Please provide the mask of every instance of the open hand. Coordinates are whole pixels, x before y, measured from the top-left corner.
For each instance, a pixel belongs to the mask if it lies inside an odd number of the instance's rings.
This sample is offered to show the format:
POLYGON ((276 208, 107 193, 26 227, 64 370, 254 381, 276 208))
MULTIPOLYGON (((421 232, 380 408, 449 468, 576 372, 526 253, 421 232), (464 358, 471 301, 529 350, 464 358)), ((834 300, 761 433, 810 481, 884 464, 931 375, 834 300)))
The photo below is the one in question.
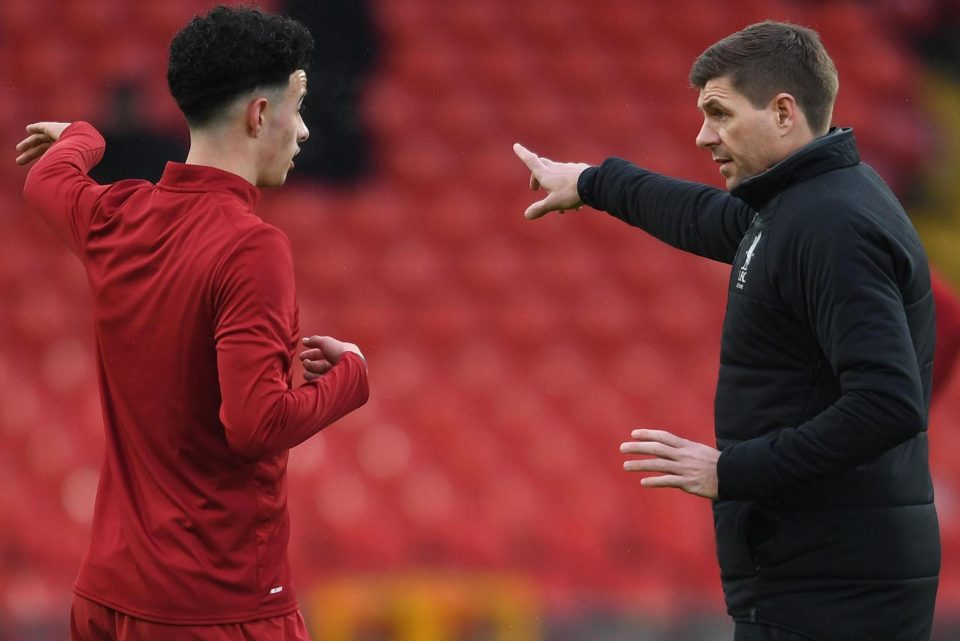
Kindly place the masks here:
POLYGON ((641 486, 655 488, 677 488, 694 495, 712 499, 718 499, 717 462, 721 453, 713 447, 684 439, 662 430, 636 429, 630 434, 635 441, 621 443, 620 450, 623 454, 647 456, 652 458, 626 460, 622 466, 629 472, 657 472, 658 476, 648 476, 641 479, 641 486))
POLYGON ((542 188, 547 192, 547 197, 530 205, 525 212, 525 218, 531 220, 542 216, 552 211, 564 212, 568 210, 580 209, 583 203, 580 199, 577 187, 579 176, 589 165, 581 163, 559 163, 540 157, 516 142, 513 147, 515 153, 531 172, 530 189, 536 191, 542 188))
POLYGON ((41 122, 28 125, 25 130, 30 135, 15 146, 20 155, 16 158, 16 163, 22 166, 30 163, 44 154, 51 145, 58 140, 63 131, 71 123, 53 122, 41 122))

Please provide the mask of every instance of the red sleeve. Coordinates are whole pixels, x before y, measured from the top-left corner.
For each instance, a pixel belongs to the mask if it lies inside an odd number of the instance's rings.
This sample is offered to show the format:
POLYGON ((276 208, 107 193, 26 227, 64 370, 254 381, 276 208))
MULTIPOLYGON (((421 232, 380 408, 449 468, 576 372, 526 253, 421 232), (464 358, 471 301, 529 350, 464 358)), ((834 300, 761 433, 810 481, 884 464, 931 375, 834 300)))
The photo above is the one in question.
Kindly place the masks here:
POLYGON ((59 138, 35 164, 28 173, 23 192, 26 199, 62 239, 79 255, 94 213, 97 201, 108 187, 100 185, 86 175, 102 158, 105 147, 104 139, 92 126, 84 122, 76 122, 67 127, 59 138))
POLYGON ((943 278, 931 271, 931 281, 936 314, 936 347, 934 357, 934 366, 932 392, 932 396, 935 400, 946 387, 960 354, 960 299, 943 278))
POLYGON ((316 380, 296 388, 291 387, 293 359, 291 343, 296 341, 295 300, 292 258, 288 239, 275 228, 263 225, 244 236, 222 264, 222 276, 217 278, 215 338, 221 395, 220 417, 230 448, 251 461, 278 454, 300 443, 366 402, 368 395, 366 365, 360 357, 348 353, 327 373, 316 380))

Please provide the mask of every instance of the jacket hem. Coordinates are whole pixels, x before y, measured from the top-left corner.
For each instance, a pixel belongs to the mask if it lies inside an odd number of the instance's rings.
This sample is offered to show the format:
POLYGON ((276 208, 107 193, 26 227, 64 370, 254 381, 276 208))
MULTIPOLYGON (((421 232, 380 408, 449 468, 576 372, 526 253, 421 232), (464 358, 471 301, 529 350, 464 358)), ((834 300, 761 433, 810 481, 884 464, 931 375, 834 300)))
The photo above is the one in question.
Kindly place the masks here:
POLYGON ((285 603, 277 607, 250 612, 216 616, 179 617, 166 615, 160 615, 124 605, 74 586, 74 591, 76 595, 135 618, 154 623, 173 625, 193 625, 198 626, 246 623, 254 621, 286 615, 297 611, 299 606, 296 601, 285 603))

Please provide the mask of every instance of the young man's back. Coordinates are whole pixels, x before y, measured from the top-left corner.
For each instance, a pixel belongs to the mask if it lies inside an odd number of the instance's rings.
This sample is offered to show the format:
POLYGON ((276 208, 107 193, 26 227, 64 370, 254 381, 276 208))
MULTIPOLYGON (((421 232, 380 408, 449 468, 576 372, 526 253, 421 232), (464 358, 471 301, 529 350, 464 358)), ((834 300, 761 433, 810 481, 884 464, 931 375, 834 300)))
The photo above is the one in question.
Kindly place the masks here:
POLYGON ((99 374, 106 432, 106 451, 94 517, 92 543, 76 585, 78 594, 131 615, 158 622, 201 625, 246 621, 287 614, 297 609, 285 554, 289 531, 285 482, 286 450, 366 401, 365 365, 359 356, 349 353, 316 382, 294 389, 292 370, 300 335, 289 243, 283 234, 253 214, 260 191, 241 177, 211 167, 170 163, 158 185, 133 180, 102 187, 84 175, 102 154, 103 140, 92 127, 78 122, 64 131, 59 142, 31 170, 24 193, 85 264, 93 298, 99 374))

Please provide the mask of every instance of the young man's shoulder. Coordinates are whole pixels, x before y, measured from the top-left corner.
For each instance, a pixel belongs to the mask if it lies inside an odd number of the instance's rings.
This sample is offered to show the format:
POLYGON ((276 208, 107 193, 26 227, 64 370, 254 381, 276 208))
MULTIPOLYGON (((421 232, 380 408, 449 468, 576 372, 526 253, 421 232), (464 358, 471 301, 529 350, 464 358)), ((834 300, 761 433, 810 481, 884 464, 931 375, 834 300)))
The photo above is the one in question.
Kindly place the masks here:
POLYGON ((281 255, 288 256, 292 254, 290 241, 287 235, 278 228, 252 214, 231 216, 225 214, 227 225, 218 232, 224 245, 233 250, 253 250, 259 252, 266 252, 271 255, 281 255))
POLYGON ((251 234, 259 236, 268 235, 278 235, 285 239, 286 235, 273 225, 261 218, 252 204, 230 194, 216 191, 198 192, 194 203, 188 206, 193 212, 196 223, 210 235, 218 236, 228 243, 233 239, 238 239, 251 234))

